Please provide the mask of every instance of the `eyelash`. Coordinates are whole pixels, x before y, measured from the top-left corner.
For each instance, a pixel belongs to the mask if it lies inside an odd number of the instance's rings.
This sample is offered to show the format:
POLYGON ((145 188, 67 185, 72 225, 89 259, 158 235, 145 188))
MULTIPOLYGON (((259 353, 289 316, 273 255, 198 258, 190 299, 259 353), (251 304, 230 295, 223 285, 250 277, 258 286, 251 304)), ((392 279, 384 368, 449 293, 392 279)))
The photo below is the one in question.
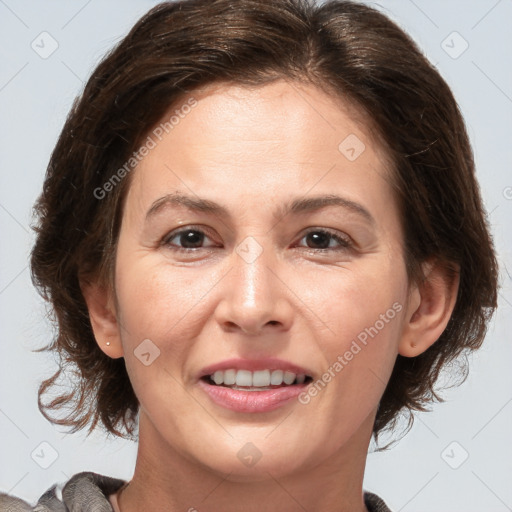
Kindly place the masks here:
MULTIPOLYGON (((345 251, 348 249, 353 248, 353 244, 348 237, 343 237, 325 228, 311 228, 302 235, 300 239, 301 240, 312 233, 321 233, 330 237, 329 244, 332 239, 339 243, 339 247, 335 248, 330 247, 324 248, 305 248, 308 252, 315 253, 324 253, 334 251, 345 251)), ((195 226, 190 226, 185 228, 181 228, 166 235, 161 241, 160 245, 165 246, 178 253, 183 252, 189 253, 201 249, 206 249, 203 247, 190 248, 178 247, 171 244, 170 241, 178 236, 188 232, 195 232, 212 239, 205 230, 195 226)))

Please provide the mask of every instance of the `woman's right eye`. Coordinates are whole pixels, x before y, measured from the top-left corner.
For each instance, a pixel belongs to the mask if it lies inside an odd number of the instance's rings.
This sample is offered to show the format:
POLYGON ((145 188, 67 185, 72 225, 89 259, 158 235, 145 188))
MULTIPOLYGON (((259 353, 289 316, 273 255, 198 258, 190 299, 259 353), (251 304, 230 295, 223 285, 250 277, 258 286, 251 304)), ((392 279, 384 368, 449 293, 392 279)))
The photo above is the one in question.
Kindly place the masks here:
POLYGON ((162 239, 161 244, 169 248, 174 251, 180 252, 187 251, 193 251, 199 249, 208 248, 202 246, 205 239, 211 239, 207 236, 206 232, 201 229, 193 227, 188 227, 186 228, 181 228, 168 234, 162 239))

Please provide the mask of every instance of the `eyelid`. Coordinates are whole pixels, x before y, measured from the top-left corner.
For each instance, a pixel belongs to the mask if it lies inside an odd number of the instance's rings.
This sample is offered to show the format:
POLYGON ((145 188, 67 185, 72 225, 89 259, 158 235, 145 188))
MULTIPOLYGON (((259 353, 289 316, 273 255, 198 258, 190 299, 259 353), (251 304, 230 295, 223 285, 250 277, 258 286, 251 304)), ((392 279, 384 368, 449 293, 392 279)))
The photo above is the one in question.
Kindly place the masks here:
POLYGON ((300 240, 306 236, 310 233, 320 232, 325 233, 329 235, 340 244, 339 248, 327 248, 323 249, 319 248, 318 249, 306 247, 306 249, 316 252, 323 252, 340 250, 344 249, 353 248, 355 244, 351 237, 344 233, 329 228, 319 227, 305 228, 307 229, 302 234, 299 239, 300 240))
MULTIPOLYGON (((208 229, 202 226, 196 225, 185 225, 175 229, 165 235, 161 240, 160 245, 170 245, 170 241, 178 235, 184 232, 191 231, 196 231, 204 235, 209 238, 213 241, 213 237, 208 229)), ((192 248, 186 248, 182 247, 172 246, 174 250, 191 251, 200 249, 204 249, 204 247, 192 248)))

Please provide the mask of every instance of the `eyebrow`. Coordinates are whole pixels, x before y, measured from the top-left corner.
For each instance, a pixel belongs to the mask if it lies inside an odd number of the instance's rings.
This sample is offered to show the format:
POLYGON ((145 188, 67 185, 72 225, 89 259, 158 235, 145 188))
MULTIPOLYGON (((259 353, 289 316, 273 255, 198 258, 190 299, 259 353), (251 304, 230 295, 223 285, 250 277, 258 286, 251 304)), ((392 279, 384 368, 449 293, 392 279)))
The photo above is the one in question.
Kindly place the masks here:
MULTIPOLYGON (((351 200, 335 195, 330 194, 296 199, 277 208, 273 215, 277 219, 282 218, 289 214, 300 214, 315 211, 329 207, 336 207, 345 209, 357 214, 373 226, 375 224, 375 220, 368 210, 360 204, 351 200)), ((205 213, 223 218, 230 219, 232 216, 226 208, 215 202, 207 199, 185 195, 181 193, 167 194, 153 202, 146 215, 146 221, 168 207, 178 206, 193 211, 205 213)))

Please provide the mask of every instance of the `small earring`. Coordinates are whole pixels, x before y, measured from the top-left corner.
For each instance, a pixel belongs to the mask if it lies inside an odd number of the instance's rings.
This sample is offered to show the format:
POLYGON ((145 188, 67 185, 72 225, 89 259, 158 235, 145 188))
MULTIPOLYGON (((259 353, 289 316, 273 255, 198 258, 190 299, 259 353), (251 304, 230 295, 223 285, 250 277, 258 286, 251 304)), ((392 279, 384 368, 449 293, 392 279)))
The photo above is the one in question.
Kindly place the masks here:
POLYGON ((107 346, 110 346, 111 344, 110 340, 109 342, 108 340, 106 343, 107 346))

